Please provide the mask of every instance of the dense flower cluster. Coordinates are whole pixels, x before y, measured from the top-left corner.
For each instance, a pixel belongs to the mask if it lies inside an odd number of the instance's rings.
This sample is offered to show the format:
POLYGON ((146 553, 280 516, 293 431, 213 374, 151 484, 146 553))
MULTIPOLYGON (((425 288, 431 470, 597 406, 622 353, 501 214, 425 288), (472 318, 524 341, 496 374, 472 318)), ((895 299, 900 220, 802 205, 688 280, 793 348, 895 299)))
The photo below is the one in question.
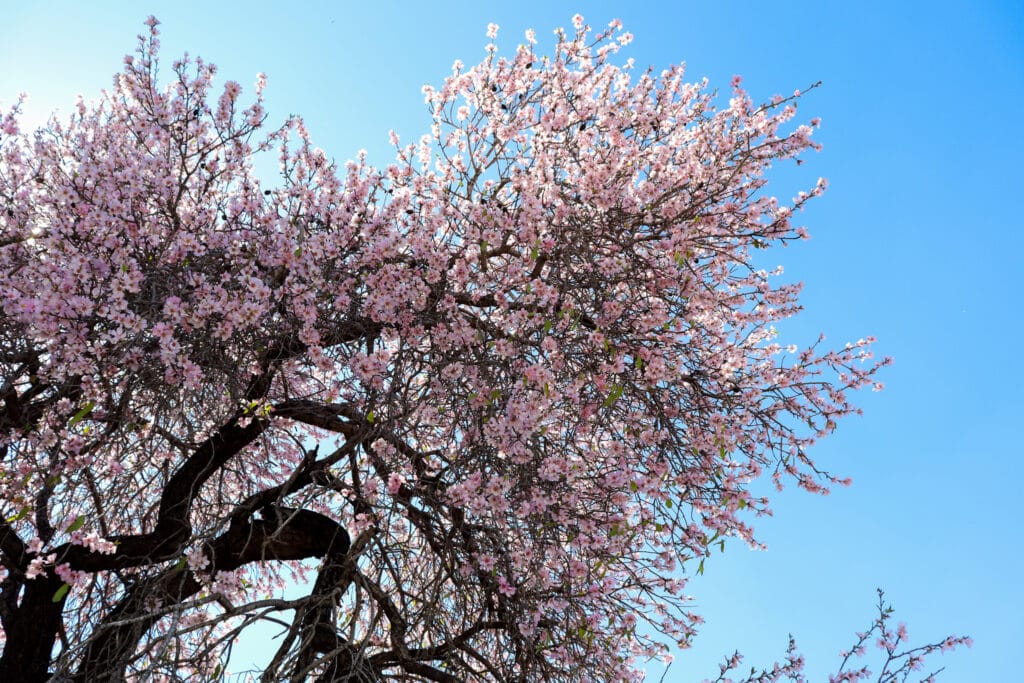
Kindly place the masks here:
POLYGON ((434 119, 430 135, 397 149, 397 162, 379 171, 360 158, 339 168, 311 143, 300 118, 266 133, 261 76, 249 105, 234 81, 211 93, 216 68, 200 59, 175 61, 169 86, 157 84, 158 31, 155 19, 109 93, 31 136, 19 134, 16 107, 0 119, 0 466, 3 650, 0 678, 59 673, 90 680, 114 670, 175 680, 192 672, 218 676, 231 640, 259 618, 293 619, 266 674, 269 679, 375 672, 431 681, 632 681, 645 661, 689 640, 701 618, 689 611, 683 587, 712 546, 732 536, 756 545, 749 519, 770 510, 747 486, 763 474, 819 492, 840 481, 815 467, 807 448, 853 411, 846 392, 875 382, 868 339, 833 351, 779 346, 773 324, 797 312, 799 288, 756 265, 761 250, 806 236, 793 215, 826 187, 823 180, 787 204, 764 192, 768 166, 815 148, 810 125, 792 125, 799 93, 757 106, 735 80, 727 107, 674 66, 657 75, 611 61, 631 37, 616 23, 595 35, 579 16, 545 56, 532 35, 508 58, 489 45, 487 59, 423 90, 434 119), (266 187, 252 170, 255 154, 278 152, 282 183, 266 187), (307 598, 291 602, 266 597, 297 576, 314 586, 307 598), (316 572, 296 560, 324 558, 316 572))

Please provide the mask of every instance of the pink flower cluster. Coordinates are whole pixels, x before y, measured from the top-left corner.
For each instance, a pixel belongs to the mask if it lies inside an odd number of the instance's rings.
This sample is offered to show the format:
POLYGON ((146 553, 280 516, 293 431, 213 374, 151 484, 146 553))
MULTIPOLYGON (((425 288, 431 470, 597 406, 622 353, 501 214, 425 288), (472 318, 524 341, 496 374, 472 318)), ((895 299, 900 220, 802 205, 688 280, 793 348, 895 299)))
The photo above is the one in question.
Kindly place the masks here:
MULTIPOLYGON (((122 575, 88 569, 124 553, 112 539, 141 538, 179 512, 164 496, 185 495, 181 542, 139 573, 192 572, 212 594, 252 608, 290 575, 289 554, 214 573, 214 543, 271 500, 343 521, 359 555, 346 574, 360 597, 339 597, 353 645, 397 671, 424 652, 449 653, 443 680, 640 680, 642 662, 688 642, 703 619, 690 611, 684 583, 713 549, 734 537, 758 547, 751 520, 771 509, 750 487, 762 475, 818 493, 848 481, 818 468, 809 449, 855 409, 847 394, 878 384, 868 337, 835 350, 782 343, 775 325, 799 311, 799 287, 760 267, 760 250, 806 238, 794 217, 826 189, 824 180, 785 203, 766 191, 768 168, 813 150, 815 122, 794 124, 799 94, 755 105, 736 77, 726 107, 703 82, 687 82, 682 66, 641 73, 614 58, 633 38, 616 21, 596 35, 578 14, 550 50, 537 51, 535 32, 508 57, 492 45, 479 65, 457 64, 444 84, 422 91, 431 111, 430 134, 396 149, 395 163, 377 170, 360 157, 339 167, 313 145, 300 118, 266 132, 260 75, 252 103, 233 80, 213 94, 215 68, 199 59, 178 61, 168 87, 157 84, 157 20, 99 106, 81 104, 72 118, 36 138, 19 134, 15 108, 0 123, 0 272, 0 341, 2 378, 34 418, 0 434, 0 499, 43 505, 10 525, 32 542, 26 578, 52 570, 71 587, 93 582, 64 615, 70 635, 83 643, 125 592, 122 575), (47 531, 47 510, 74 510, 103 532, 47 531), (254 155, 275 149, 282 173, 280 185, 265 189, 253 168, 254 155), (257 434, 223 463, 224 443, 257 434), (179 483, 206 467, 217 470, 191 489, 179 483)), ((202 615, 179 619, 206 597, 155 625, 153 641, 185 661, 215 661, 202 615)), ((894 656, 906 632, 878 627, 882 648, 894 656)), ((764 681, 800 669, 803 660, 793 652, 764 681)), ((137 677, 153 674, 139 656, 137 677)))

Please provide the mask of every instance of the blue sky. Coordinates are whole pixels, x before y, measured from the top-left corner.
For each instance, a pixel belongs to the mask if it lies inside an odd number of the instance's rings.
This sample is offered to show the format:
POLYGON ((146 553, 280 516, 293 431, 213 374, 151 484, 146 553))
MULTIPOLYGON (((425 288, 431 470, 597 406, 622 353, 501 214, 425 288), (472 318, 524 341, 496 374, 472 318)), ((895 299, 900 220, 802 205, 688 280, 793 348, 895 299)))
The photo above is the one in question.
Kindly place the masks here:
POLYGON ((815 451, 819 462, 854 479, 854 486, 822 499, 790 490, 775 499, 776 516, 758 527, 770 550, 758 554, 736 544, 713 558, 689 589, 708 621, 693 650, 680 653, 665 682, 698 681, 714 672, 719 656, 740 648, 750 664, 767 665, 782 653, 791 632, 808 656, 811 679, 822 681, 855 631, 866 627, 873 615, 874 587, 883 586, 915 639, 937 639, 951 632, 973 634, 975 648, 941 657, 945 682, 1019 681, 1019 646, 1024 637, 1024 590, 1019 579, 1023 536, 1017 523, 1024 458, 1016 422, 1024 412, 1021 389, 1024 316, 1020 311, 1024 220, 1018 207, 1024 102, 1024 3, 978 0, 971 2, 585 2, 262 2, 202 4, 179 1, 14 3, 0 12, 0 100, 9 104, 20 90, 29 92, 28 118, 39 123, 54 107, 69 110, 77 92, 92 98, 109 83, 149 12, 161 18, 166 59, 188 50, 220 65, 222 78, 250 84, 258 70, 269 76, 268 108, 273 118, 302 113, 317 144, 342 161, 364 147, 378 166, 389 162, 388 128, 414 140, 429 126, 419 86, 441 81, 457 56, 470 64, 482 58, 486 23, 500 24, 499 44, 512 50, 528 26, 544 37, 578 11, 597 27, 617 16, 637 38, 626 54, 658 68, 685 60, 693 80, 706 76, 724 91, 735 73, 757 98, 825 82, 801 103, 802 116, 824 119, 818 140, 826 146, 796 173, 780 169, 777 191, 784 197, 823 174, 832 187, 803 214, 813 240, 772 254, 790 278, 806 282, 804 315, 784 328, 785 342, 809 342, 822 330, 837 344, 871 334, 879 337, 878 351, 897 360, 882 376, 887 391, 860 396, 866 415, 849 421, 815 451))

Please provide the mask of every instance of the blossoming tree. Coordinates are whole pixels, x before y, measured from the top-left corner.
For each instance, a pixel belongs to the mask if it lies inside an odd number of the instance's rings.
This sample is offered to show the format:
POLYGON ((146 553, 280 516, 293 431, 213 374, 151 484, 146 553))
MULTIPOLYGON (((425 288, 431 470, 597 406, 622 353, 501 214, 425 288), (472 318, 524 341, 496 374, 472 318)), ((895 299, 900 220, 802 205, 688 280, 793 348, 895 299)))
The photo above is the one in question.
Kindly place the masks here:
MULTIPOLYGON (((747 485, 762 475, 818 492, 840 481, 816 467, 806 448, 854 410, 845 392, 871 384, 876 368, 864 340, 834 351, 780 347, 772 324, 797 312, 798 285, 780 285, 754 262, 758 251, 805 236, 792 217, 825 183, 785 204, 764 192, 767 167, 813 148, 811 125, 791 125, 799 93, 756 106, 735 81, 727 107, 675 66, 658 75, 611 63, 630 37, 615 24, 595 36, 578 16, 547 57, 532 36, 507 59, 490 46, 482 65, 456 68, 440 89, 423 89, 434 121, 429 136, 398 149, 397 162, 380 171, 360 159, 339 168, 311 143, 299 118, 268 132, 260 93, 246 106, 236 82, 211 95, 215 68, 199 59, 174 62, 168 85, 157 84, 158 33, 154 19, 108 94, 30 136, 18 132, 18 106, 0 118, 0 604, 3 633, 0 681, 208 680, 222 676, 233 640, 255 623, 281 624, 263 680, 636 681, 645 661, 690 638, 701 618, 689 611, 683 589, 711 547, 732 536, 756 544, 749 521, 769 508, 747 485), (281 182, 268 189, 252 170, 255 155, 278 152, 281 182), (308 587, 304 598, 282 600, 277 589, 291 581, 308 587)), ((922 654, 957 639, 900 653, 904 633, 875 624, 890 656, 885 668, 919 666, 922 654)), ((802 661, 792 651, 788 660, 748 680, 797 677, 802 661)))

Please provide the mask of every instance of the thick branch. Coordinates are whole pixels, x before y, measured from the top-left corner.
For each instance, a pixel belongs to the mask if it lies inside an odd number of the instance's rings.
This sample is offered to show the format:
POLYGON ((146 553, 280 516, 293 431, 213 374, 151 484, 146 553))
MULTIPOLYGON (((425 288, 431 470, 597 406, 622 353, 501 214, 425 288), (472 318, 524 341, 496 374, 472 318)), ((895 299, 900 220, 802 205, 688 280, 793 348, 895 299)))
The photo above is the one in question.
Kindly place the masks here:
POLYGON ((26 561, 26 548, 24 543, 8 522, 0 519, 0 554, 1 552, 6 560, 2 563, 9 569, 16 567, 21 568, 26 561))
POLYGON ((351 439, 356 434, 360 428, 359 424, 352 421, 353 410, 345 405, 328 403, 322 401, 300 400, 289 400, 273 406, 273 414, 277 417, 294 420, 330 431, 343 434, 351 439))
MULTIPOLYGON (((225 533, 210 543, 205 550, 209 565, 204 571, 212 575, 219 571, 231 571, 251 562, 264 561, 298 560, 317 557, 343 558, 349 549, 350 541, 346 530, 333 519, 312 511, 281 508, 268 508, 263 511, 264 519, 236 523, 225 533)), ((133 657, 141 638, 167 610, 185 601, 203 588, 197 573, 189 569, 175 568, 134 586, 97 628, 85 651, 73 680, 82 683, 93 681, 120 680, 133 657)))
POLYGON ((54 388, 52 385, 40 382, 35 382, 19 396, 12 386, 8 386, 1 396, 5 405, 0 412, 0 433, 6 433, 15 430, 30 431, 42 417, 46 411, 62 399, 66 398, 73 403, 81 397, 82 391, 80 384, 80 378, 69 378, 51 394, 39 400, 32 400, 54 388))
POLYGON ((62 584, 61 580, 51 572, 26 582, 19 605, 4 623, 6 640, 3 653, 0 657, 0 681, 15 681, 27 683, 41 683, 48 679, 48 669, 51 653, 59 630, 62 624, 62 613, 66 596, 54 599, 62 584))
POLYGON ((116 536, 112 540, 118 545, 115 553, 107 555, 91 551, 81 546, 66 544, 55 549, 59 562, 66 562, 75 570, 91 572, 145 565, 167 560, 178 556, 193 532, 188 518, 192 503, 205 482, 235 455, 254 441, 270 425, 266 419, 256 418, 244 427, 238 426, 237 416, 203 442, 171 477, 162 494, 157 520, 154 531, 138 535, 116 536))

